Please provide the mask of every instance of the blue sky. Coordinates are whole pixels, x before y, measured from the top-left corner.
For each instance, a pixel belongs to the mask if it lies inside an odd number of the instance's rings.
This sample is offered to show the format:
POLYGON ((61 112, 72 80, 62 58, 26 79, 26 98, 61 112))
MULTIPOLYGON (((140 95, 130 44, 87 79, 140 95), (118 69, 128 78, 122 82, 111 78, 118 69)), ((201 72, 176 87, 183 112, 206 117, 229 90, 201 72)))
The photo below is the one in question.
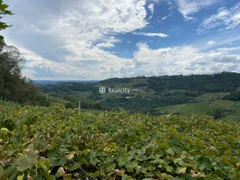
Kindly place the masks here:
POLYGON ((196 74, 215 73, 225 71, 240 72, 240 0, 234 0, 70 0, 5 0, 4 2, 10 5, 9 9, 13 11, 16 15, 3 18, 5 22, 14 25, 3 32, 6 42, 19 48, 26 61, 23 75, 36 80, 99 80, 114 77, 153 76, 184 74, 196 74))

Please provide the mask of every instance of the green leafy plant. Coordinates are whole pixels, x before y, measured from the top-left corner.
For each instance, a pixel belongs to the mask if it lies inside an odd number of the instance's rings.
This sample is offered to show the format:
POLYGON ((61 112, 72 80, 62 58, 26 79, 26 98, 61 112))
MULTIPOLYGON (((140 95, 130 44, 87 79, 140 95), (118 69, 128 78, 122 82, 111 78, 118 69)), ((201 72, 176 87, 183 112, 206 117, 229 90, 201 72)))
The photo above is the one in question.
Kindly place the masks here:
MULTIPOLYGON (((0 0, 0 19, 2 19, 2 15, 13 15, 13 13, 7 9, 8 7, 9 6, 5 4, 4 5, 3 0, 0 0)), ((0 30, 3 30, 7 28, 8 27, 10 26, 5 23, 6 22, 1 22, 0 20, 0 30)), ((0 35, 0 40, 3 40, 3 36, 0 35)))
POLYGON ((17 107, 10 104, 5 104, 0 106, 5 111, 0 111, 0 119, 5 121, 0 121, 0 179, 47 179, 51 180, 58 179, 82 179, 86 178, 93 179, 143 179, 147 180, 154 179, 230 179, 240 179, 240 127, 239 123, 232 123, 221 121, 215 121, 212 117, 206 116, 198 117, 200 116, 185 117, 176 115, 169 115, 158 117, 140 114, 133 114, 131 115, 124 111, 118 112, 82 112, 80 114, 73 109, 66 109, 62 106, 55 106, 47 108, 43 107, 33 107, 29 106, 21 107, 17 107), (15 122, 11 129, 5 127, 7 121, 15 122))

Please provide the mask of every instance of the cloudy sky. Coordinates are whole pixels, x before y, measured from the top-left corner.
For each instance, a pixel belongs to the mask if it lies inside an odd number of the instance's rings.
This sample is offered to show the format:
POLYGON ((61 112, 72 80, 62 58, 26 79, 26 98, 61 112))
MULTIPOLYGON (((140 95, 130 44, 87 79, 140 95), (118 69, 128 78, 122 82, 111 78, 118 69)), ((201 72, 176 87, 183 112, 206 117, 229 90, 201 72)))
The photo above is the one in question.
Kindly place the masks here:
POLYGON ((23 75, 36 80, 99 80, 114 77, 121 77, 186 74, 194 74, 213 73, 225 71, 240 72, 240 0, 234 0, 70 0, 5 0, 4 2, 10 5, 9 9, 13 11, 16 15, 5 17, 3 20, 14 26, 3 31, 7 44, 16 46, 25 58, 26 62, 23 75))

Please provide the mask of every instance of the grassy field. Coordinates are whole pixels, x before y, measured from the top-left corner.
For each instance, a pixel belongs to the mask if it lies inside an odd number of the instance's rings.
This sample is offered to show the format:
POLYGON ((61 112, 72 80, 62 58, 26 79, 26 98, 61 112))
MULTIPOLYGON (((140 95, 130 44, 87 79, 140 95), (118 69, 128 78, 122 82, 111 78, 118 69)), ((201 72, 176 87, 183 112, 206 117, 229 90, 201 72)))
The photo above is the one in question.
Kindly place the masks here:
POLYGON ((159 110, 160 111, 168 113, 179 113, 183 115, 190 116, 194 114, 201 115, 206 115, 208 111, 213 111, 215 109, 212 105, 211 107, 208 102, 200 102, 202 103, 187 104, 183 104, 170 106, 162 107, 158 108, 159 110))
POLYGON ((210 106, 216 107, 220 107, 228 109, 235 109, 235 104, 236 106, 237 101, 223 100, 217 100, 212 102, 211 101, 210 106))
POLYGON ((92 95, 92 91, 90 90, 88 91, 81 91, 83 92, 78 91, 74 92, 77 94, 75 95, 81 98, 84 98, 89 96, 92 95))
POLYGON ((198 103, 186 104, 175 105, 162 107, 157 108, 157 111, 161 113, 172 113, 172 114, 176 113, 187 116, 190 116, 194 114, 199 115, 205 115, 210 112, 212 112, 218 108, 224 109, 225 110, 231 112, 230 114, 223 118, 223 119, 227 120, 236 121, 240 121, 240 101, 220 100, 218 100, 227 94, 228 93, 206 93, 196 98, 197 101, 202 101, 198 103))
POLYGON ((70 101, 68 101, 62 98, 52 96, 48 96, 46 97, 50 100, 51 104, 63 104, 70 103, 70 101))
POLYGON ((232 108, 236 111, 234 113, 224 118, 226 120, 231 120, 236 122, 240 122, 240 101, 238 101, 234 103, 233 107, 232 108))
POLYGON ((215 100, 221 99, 225 96, 229 94, 230 93, 206 93, 194 99, 198 102, 207 102, 215 100))

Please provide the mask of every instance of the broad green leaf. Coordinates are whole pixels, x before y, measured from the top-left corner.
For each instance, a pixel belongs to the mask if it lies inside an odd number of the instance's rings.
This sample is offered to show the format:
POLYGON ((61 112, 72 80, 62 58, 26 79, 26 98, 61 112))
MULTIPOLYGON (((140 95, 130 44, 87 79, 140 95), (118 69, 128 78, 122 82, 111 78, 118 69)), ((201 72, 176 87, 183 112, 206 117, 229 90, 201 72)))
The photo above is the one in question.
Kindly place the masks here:
POLYGON ((31 168, 32 166, 31 162, 28 158, 24 157, 21 157, 16 160, 17 169, 20 171, 24 171, 31 168))
POLYGON ((161 176, 162 179, 170 179, 174 178, 172 175, 164 173, 162 173, 161 176))
POLYGON ((167 149, 166 151, 169 155, 174 156, 175 153, 174 152, 172 148, 167 149))
POLYGON ((24 175, 19 175, 18 177, 17 175, 17 180, 23 180, 24 179, 24 175))
POLYGON ((55 175, 57 178, 62 177, 65 175, 65 171, 63 167, 60 167, 57 171, 57 173, 55 175))
POLYGON ((188 168, 184 167, 182 168, 178 168, 177 173, 180 174, 185 174, 187 169, 188 168))

